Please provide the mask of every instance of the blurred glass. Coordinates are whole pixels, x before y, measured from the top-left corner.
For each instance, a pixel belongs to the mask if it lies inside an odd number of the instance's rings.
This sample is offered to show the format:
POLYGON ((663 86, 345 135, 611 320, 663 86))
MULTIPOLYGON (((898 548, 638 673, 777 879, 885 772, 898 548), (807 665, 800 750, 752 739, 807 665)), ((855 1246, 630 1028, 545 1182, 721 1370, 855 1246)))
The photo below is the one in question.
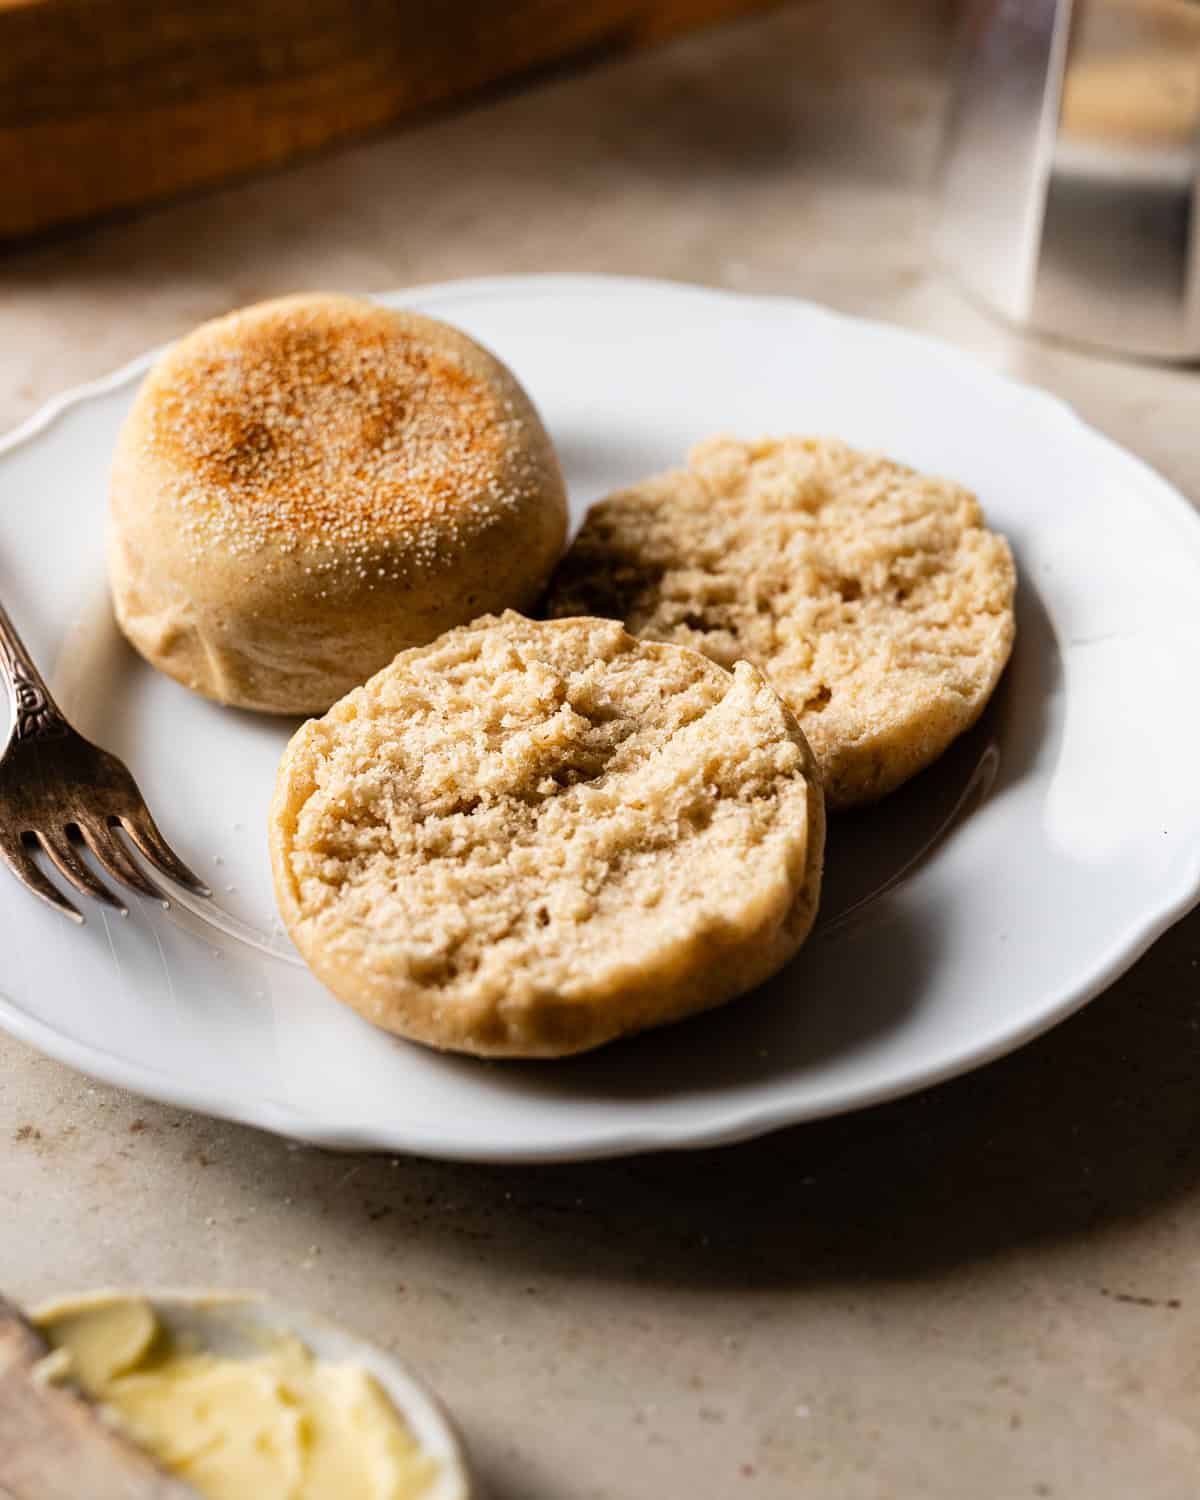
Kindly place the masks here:
POLYGON ((1197 145, 1200 140, 1200 4, 1184 0, 968 0, 946 155, 939 246, 942 257, 961 282, 1010 319, 1062 336, 1136 354, 1185 359, 1200 356, 1200 278, 1197 249, 1197 145))

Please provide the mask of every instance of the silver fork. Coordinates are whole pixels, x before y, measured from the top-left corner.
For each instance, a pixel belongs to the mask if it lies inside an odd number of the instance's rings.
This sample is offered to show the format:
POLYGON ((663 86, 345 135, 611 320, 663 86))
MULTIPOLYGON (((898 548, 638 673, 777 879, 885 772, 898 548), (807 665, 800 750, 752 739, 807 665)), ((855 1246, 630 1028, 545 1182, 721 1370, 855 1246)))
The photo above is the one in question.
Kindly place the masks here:
POLYGON ((166 895, 135 861, 117 829, 121 830, 150 864, 167 877, 201 897, 212 893, 172 851, 159 831, 130 772, 122 761, 84 739, 64 718, 5 611, 0 604, 0 671, 12 695, 16 719, 8 742, 0 756, 0 858, 31 892, 78 924, 85 918, 46 876, 33 857, 39 846, 70 886, 127 916, 127 907, 93 872, 78 852, 82 842, 108 876, 133 891, 166 902, 166 895))

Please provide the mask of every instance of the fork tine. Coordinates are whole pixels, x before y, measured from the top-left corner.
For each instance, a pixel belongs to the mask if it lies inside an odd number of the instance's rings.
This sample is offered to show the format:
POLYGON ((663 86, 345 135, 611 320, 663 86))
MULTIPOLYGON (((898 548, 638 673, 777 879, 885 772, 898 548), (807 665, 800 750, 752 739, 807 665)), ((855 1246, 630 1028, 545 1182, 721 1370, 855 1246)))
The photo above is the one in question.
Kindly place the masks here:
POLYGON ((30 852, 20 840, 0 839, 0 858, 17 878, 34 894, 75 923, 82 925, 85 921, 82 915, 49 880, 31 857, 30 852))
POLYGON ((113 908, 123 915, 128 915, 128 907, 98 879, 79 856, 65 833, 38 830, 36 835, 41 846, 63 877, 77 890, 113 908))
POLYGON ((106 825, 80 821, 77 825, 86 844, 99 864, 109 875, 136 892, 153 898, 166 906, 168 898, 135 862, 112 828, 106 825))
POLYGON ((211 896, 211 890, 175 854, 161 834, 148 810, 144 807, 121 817, 121 825, 142 855, 163 874, 203 898, 211 896))

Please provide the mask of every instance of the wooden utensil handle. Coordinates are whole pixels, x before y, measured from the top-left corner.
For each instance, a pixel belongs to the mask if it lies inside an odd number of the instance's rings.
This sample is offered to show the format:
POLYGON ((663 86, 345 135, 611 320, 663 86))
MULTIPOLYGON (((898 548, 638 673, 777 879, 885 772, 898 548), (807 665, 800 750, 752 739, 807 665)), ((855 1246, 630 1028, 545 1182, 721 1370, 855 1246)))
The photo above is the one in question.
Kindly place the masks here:
POLYGON ((195 1490, 164 1472, 148 1455, 110 1429, 87 1401, 69 1387, 38 1383, 33 1376, 34 1365, 50 1351, 44 1339, 13 1304, 0 1295, 0 1496, 5 1500, 143 1500, 199 1500, 195 1490))

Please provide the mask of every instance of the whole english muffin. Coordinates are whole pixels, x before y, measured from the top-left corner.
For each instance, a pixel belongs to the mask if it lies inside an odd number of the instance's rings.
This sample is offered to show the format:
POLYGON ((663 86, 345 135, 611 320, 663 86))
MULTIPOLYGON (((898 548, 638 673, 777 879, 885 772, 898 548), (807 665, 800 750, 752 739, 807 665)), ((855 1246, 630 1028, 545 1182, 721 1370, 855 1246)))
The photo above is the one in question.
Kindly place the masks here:
POLYGON ((143 383, 121 433, 113 467, 109 568, 117 619, 134 646, 153 664, 205 696, 248 708, 289 713, 320 712, 402 650, 488 611, 531 603, 543 586, 565 538, 566 506, 561 474, 547 434, 528 397, 504 365, 462 333, 433 319, 339 296, 313 294, 264 303, 205 324, 165 353, 143 383))
POLYGON ((843 807, 881 797, 934 760, 981 713, 1010 655, 1014 634, 1015 569, 1007 541, 985 528, 977 499, 962 487, 832 440, 794 437, 750 443, 718 437, 692 450, 687 469, 655 477, 595 504, 552 580, 544 612, 556 617, 600 615, 619 619, 637 636, 692 647, 726 666, 743 657, 760 666, 794 711, 820 765, 828 806, 843 807))
POLYGON ((379 1026, 435 1047, 494 1056, 565 1055, 720 1004, 766 979, 796 952, 812 926, 818 901, 824 841, 823 801, 811 753, 791 714, 755 668, 740 662, 732 675, 693 651, 636 641, 612 620, 534 622, 510 612, 447 633, 431 645, 409 651, 294 736, 281 762, 270 816, 269 841, 277 898, 286 927, 314 972, 336 995, 379 1026))

